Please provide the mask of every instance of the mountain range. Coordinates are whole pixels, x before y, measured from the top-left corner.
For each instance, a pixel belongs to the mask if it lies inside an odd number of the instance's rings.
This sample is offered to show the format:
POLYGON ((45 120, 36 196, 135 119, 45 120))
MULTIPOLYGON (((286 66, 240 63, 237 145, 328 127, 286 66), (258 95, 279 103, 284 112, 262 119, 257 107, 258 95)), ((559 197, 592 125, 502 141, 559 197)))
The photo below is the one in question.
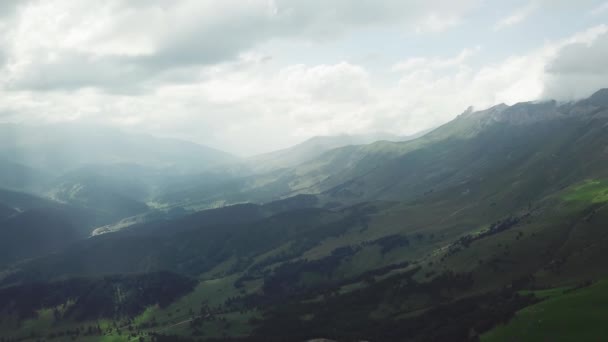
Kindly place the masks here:
POLYGON ((540 336, 549 340, 576 340, 577 335, 600 336, 604 326, 596 320, 608 310, 595 304, 607 299, 604 289, 608 275, 602 261, 608 257, 608 234, 604 228, 608 213, 608 88, 582 100, 563 104, 554 101, 502 104, 480 111, 469 109, 441 127, 417 136, 316 137, 289 149, 243 160, 196 145, 142 136, 132 137, 120 134, 77 137, 88 141, 73 152, 52 155, 48 149, 63 145, 20 128, 31 141, 16 143, 15 132, 0 154, 7 167, 0 175, 4 190, 0 192, 0 336, 25 341, 74 339, 90 341, 116 340, 195 341, 304 341, 322 338, 339 341, 525 341, 540 336), (580 317, 572 322, 567 313, 574 301, 580 317), (558 327, 570 324, 567 332, 558 327))

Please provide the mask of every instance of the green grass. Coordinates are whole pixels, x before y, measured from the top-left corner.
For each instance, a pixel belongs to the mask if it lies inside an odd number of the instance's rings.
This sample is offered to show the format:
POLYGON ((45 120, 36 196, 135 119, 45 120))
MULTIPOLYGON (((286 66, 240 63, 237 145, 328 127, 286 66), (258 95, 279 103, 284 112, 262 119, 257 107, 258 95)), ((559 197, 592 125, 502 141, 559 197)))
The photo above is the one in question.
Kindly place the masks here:
POLYGON ((36 319, 29 319, 23 322, 20 330, 24 332, 33 332, 48 331, 54 328, 54 322, 53 309, 43 309, 38 311, 38 315, 36 319))
POLYGON ((604 320, 608 315, 608 279, 588 287, 564 294, 563 288, 542 291, 538 294, 547 300, 526 308, 518 312, 513 320, 507 324, 494 329, 482 336, 482 341, 488 342, 501 341, 552 341, 556 342, 565 341, 600 341, 608 338, 608 326, 604 320))
MULTIPOLYGON (((133 318, 133 325, 136 326, 154 321, 158 324, 156 327, 144 329, 144 332, 158 332, 189 336, 192 332, 189 325, 190 319, 198 316, 203 303, 213 308, 220 308, 228 298, 235 297, 242 295, 242 291, 249 293, 256 291, 261 284, 260 281, 246 282, 242 290, 237 289, 232 285, 239 275, 237 274, 228 277, 201 281, 193 291, 165 308, 161 308, 157 305, 148 307, 144 312, 133 318)), ((24 321, 19 324, 9 315, 0 315, 0 337, 18 336, 26 339, 23 341, 33 341, 52 332, 71 330, 81 327, 100 325, 104 332, 113 330, 104 336, 80 336, 78 341, 105 342, 118 342, 139 340, 128 336, 129 332, 126 328, 127 322, 121 320, 118 324, 122 333, 120 337, 110 321, 92 321, 80 322, 69 320, 56 322, 53 317, 53 308, 47 308, 38 311, 38 317, 24 321), (28 339, 31 333, 36 338, 28 339)), ((244 312, 230 312, 221 314, 217 316, 226 320, 205 321, 203 329, 207 337, 236 336, 242 336, 247 334, 251 331, 250 318, 259 316, 259 312, 251 311, 244 312)))
POLYGON ((561 296, 565 293, 564 292, 571 288, 568 287, 561 287, 557 288, 554 288, 542 290, 538 290, 532 291, 531 290, 519 291, 520 295, 533 295, 537 298, 539 299, 546 300, 555 297, 561 296))
POLYGON ((583 184, 573 187, 570 191, 565 194, 563 198, 568 201, 572 201, 592 203, 601 203, 608 202, 608 181, 604 180, 586 180, 583 184))

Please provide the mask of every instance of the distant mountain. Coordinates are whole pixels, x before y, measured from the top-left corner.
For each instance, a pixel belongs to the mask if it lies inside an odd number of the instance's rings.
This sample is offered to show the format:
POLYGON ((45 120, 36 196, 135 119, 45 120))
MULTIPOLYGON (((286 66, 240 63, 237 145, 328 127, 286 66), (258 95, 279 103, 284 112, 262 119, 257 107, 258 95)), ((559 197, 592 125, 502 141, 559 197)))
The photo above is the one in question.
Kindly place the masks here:
POLYGON ((108 165, 125 163, 160 169, 168 169, 178 172, 198 172, 216 164, 236 160, 231 154, 193 143, 172 139, 158 138, 147 135, 126 133, 113 128, 71 124, 60 124, 41 126, 29 126, 3 123, 0 127, 0 160, 8 161, 58 175, 64 172, 88 165, 108 165))
MULTIPOLYGON (((77 202, 67 203, 26 193, 3 189, 0 188, 0 211, 5 213, 5 215, 0 214, 0 218, 19 216, 16 214, 28 214, 31 212, 38 212, 39 214, 41 227, 36 227, 36 229, 43 229, 44 223, 44 213, 51 215, 60 216, 68 222, 77 230, 79 236, 84 237, 88 236, 95 227, 112 222, 116 219, 117 214, 104 210, 105 208, 88 207, 77 202)), ((126 208, 120 208, 123 212, 130 209, 126 208)), ((122 203, 118 202, 111 205, 116 206, 122 203)), ((101 193, 94 196, 103 196, 101 193)))
POLYGON ((235 163, 228 163, 209 170, 195 177, 185 177, 165 186, 160 190, 157 201, 166 205, 182 205, 200 209, 211 208, 224 205, 245 202, 267 202, 277 200, 289 195, 291 185, 281 184, 292 179, 294 170, 300 165, 306 165, 320 159, 325 154, 333 150, 344 148, 355 149, 366 144, 384 141, 389 142, 408 141, 424 135, 429 131, 424 131, 411 136, 399 136, 386 133, 381 133, 365 135, 346 135, 314 137, 292 147, 285 149, 260 155, 235 163))
POLYGON ((10 190, 0 188, 0 204, 8 207, 18 211, 24 211, 29 209, 33 209, 49 207, 60 206, 61 204, 48 199, 43 198, 33 195, 21 192, 10 190))
POLYGON ((157 190, 175 179, 180 179, 190 174, 195 175, 215 165, 238 160, 230 154, 193 143, 172 139, 158 138, 146 135, 126 133, 113 128, 71 124, 62 124, 39 126, 31 126, 11 124, 0 124, 0 188, 31 193, 94 213, 86 227, 106 225, 125 218, 143 214, 151 210, 145 202, 152 200, 157 190))
POLYGON ((604 89, 602 89, 594 93, 589 99, 581 101, 581 103, 587 103, 593 106, 600 107, 608 107, 608 88, 604 89))
POLYGON ((54 177, 55 177, 53 173, 47 172, 10 161, 0 159, 0 188, 18 190, 18 191, 39 192, 48 187, 54 177))
POLYGON ((86 166, 70 171, 55 179, 50 187, 44 190, 45 195, 57 201, 105 213, 105 220, 99 223, 107 224, 124 218, 142 214, 150 210, 146 203, 151 197, 156 187, 163 183, 169 175, 161 171, 132 164, 116 164, 114 165, 104 165, 86 166))
POLYGON ((378 134, 358 135, 350 135, 320 136, 314 137, 292 147, 281 150, 260 155, 249 158, 247 162, 250 167, 257 173, 266 172, 278 169, 293 167, 313 159, 330 150, 351 145, 364 145, 379 141, 390 141, 395 142, 412 140, 423 134, 418 134, 410 136, 401 136, 385 133, 376 133, 378 134))

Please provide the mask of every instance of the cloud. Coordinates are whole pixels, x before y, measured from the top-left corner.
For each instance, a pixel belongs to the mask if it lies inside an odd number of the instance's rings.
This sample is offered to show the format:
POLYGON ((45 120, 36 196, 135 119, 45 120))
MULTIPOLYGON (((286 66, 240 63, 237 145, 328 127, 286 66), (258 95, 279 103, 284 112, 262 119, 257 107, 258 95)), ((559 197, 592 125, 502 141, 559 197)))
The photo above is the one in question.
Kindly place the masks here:
POLYGON ((130 1, 108 0, 92 6, 87 2, 75 0, 55 0, 30 3, 17 14, 15 26, 9 30, 4 54, 7 65, 3 72, 7 85, 11 89, 49 90, 58 89, 76 89, 80 87, 96 87, 114 91, 136 87, 168 72, 180 71, 197 66, 207 66, 237 59, 242 54, 265 42, 276 40, 327 41, 366 27, 396 25, 412 31, 440 31, 457 24, 461 17, 476 6, 480 0, 434 1, 362 0, 358 1, 336 0, 329 5, 322 0, 226 0, 130 1))
POLYGON ((537 10, 540 8, 540 3, 533 1, 526 5, 517 9, 509 15, 501 19, 494 25, 493 29, 496 31, 504 29, 513 26, 522 22, 530 16, 537 10))
POLYGON ((512 57, 496 64, 474 69, 467 57, 477 49, 471 48, 445 58, 430 58, 424 67, 392 70, 397 81, 384 82, 363 66, 345 61, 331 64, 310 65, 298 64, 275 68, 274 64, 264 62, 262 56, 241 57, 239 61, 223 63, 203 72, 198 82, 160 85, 151 93, 134 96, 107 93, 92 89, 77 90, 71 93, 51 92, 42 97, 33 92, 21 94, 20 100, 12 94, 12 106, 4 109, 38 120, 52 118, 56 120, 81 120, 96 123, 111 123, 125 128, 190 139, 246 154, 257 153, 292 144, 310 136, 344 133, 358 134, 379 131, 406 134, 441 124, 471 105, 481 108, 499 102, 513 103, 534 98, 542 91, 541 75, 544 65, 540 59, 526 56, 512 57))
MULTIPOLYGON (((96 124, 110 124, 131 130, 187 139, 243 154, 253 154, 287 146, 314 135, 384 131, 399 134, 408 134, 444 123, 471 105, 481 109, 502 102, 511 104, 550 96, 565 99, 580 96, 570 89, 569 82, 577 82, 585 92, 606 78, 602 56, 606 56, 605 37, 608 27, 599 26, 558 41, 541 42, 526 52, 494 51, 471 39, 466 14, 476 8, 477 0, 444 1, 364 0, 334 0, 330 5, 324 0, 228 0, 222 1, 106 0, 93 6, 88 2, 76 0, 54 0, 18 4, 0 44, 6 63, 0 70, 0 111, 3 121, 36 123, 78 120, 96 124), (355 56, 376 43, 394 52, 381 63, 363 61, 355 56), (434 35, 464 21, 464 41, 455 39, 457 31, 434 35), (348 52, 343 41, 352 41, 358 50, 348 52), (411 55, 413 51, 432 51, 434 55, 411 55), (407 46, 412 40, 423 44, 421 49, 407 46), (298 51, 276 51, 286 47, 298 46, 298 51), (319 51, 328 47, 340 53, 319 51), (405 49, 393 49, 392 45, 403 45, 405 49), (396 35, 385 34, 388 29, 396 35)), ((562 6, 573 6, 561 0, 562 6)))
POLYGON ((344 133, 358 134, 379 131, 407 134, 442 124, 472 105, 477 108, 485 108, 501 102, 511 104, 555 95, 559 99, 569 98, 569 94, 560 90, 568 88, 570 80, 560 76, 569 73, 580 74, 596 72, 593 66, 602 62, 606 26, 598 26, 558 41, 547 43, 525 54, 513 55, 497 61, 478 64, 485 50, 478 47, 467 48, 447 57, 413 57, 386 67, 384 72, 373 72, 366 66, 347 61, 321 64, 277 64, 265 55, 252 53, 240 55, 236 60, 222 62, 210 67, 198 68, 195 75, 185 75, 186 82, 159 82, 145 92, 134 94, 114 93, 92 88, 74 88, 71 92, 0 91, 0 111, 14 114, 2 120, 36 122, 80 120, 92 123, 111 124, 127 129, 193 140, 242 154, 254 154, 293 144, 311 136, 344 133), (569 60, 579 54, 590 56, 584 60, 569 60), (590 70, 581 68, 588 63, 590 70))
POLYGON ((476 67, 469 57, 479 52, 478 48, 464 50, 454 57, 426 59, 411 59, 399 64, 393 69, 401 73, 397 86, 389 91, 390 95, 386 111, 391 113, 390 117, 376 123, 378 129, 390 130, 391 124, 398 132, 408 131, 415 127, 433 127, 448 121, 471 105, 481 109, 500 103, 512 104, 537 98, 543 92, 542 78, 544 60, 541 53, 536 51, 528 55, 511 56, 501 61, 476 67))
POLYGON ((392 67, 392 71, 398 71, 403 72, 412 70, 429 69, 440 69, 458 66, 462 65, 466 61, 480 51, 480 47, 478 46, 474 48, 466 48, 460 52, 457 56, 450 58, 436 58, 416 57, 405 60, 396 64, 392 67))
POLYGON ((26 0, 4 0, 0 2, 0 18, 7 17, 13 15, 16 10, 21 6, 25 5, 28 1, 26 0))
POLYGON ((608 26, 599 26, 595 37, 587 37, 587 39, 579 41, 573 41, 561 47, 554 58, 547 64, 545 72, 546 81, 544 96, 564 100, 573 100, 588 96, 592 93, 600 88, 608 88, 608 26))

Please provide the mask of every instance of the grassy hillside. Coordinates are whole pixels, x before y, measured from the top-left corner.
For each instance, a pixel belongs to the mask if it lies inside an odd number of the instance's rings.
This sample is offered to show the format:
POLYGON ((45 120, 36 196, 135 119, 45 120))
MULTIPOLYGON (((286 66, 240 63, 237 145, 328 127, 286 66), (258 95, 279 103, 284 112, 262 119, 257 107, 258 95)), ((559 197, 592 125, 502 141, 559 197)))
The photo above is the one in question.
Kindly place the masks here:
POLYGON ((499 326, 482 336, 482 341, 557 341, 591 341, 600 339, 608 335, 608 328, 604 323, 604 318, 608 312, 608 282, 604 280, 587 287, 576 289, 568 289, 560 288, 552 290, 534 292, 535 296, 546 297, 543 301, 519 311, 508 324, 499 326))
MULTIPOLYGON (((118 238, 112 234, 95 239, 89 244, 58 258, 44 258, 39 266, 29 265, 31 274, 67 270, 74 274, 96 274, 90 271, 107 273, 168 268, 198 276, 202 279, 196 289, 182 302, 176 302, 165 309, 149 308, 147 315, 135 319, 142 331, 191 336, 199 331, 214 337, 246 335, 282 337, 297 330, 320 336, 332 336, 336 338, 376 336, 384 340, 394 334, 404 333, 400 326, 410 326, 412 338, 429 334, 428 327, 414 329, 418 321, 430 319, 420 315, 433 308, 434 315, 450 317, 455 310, 467 310, 471 314, 454 322, 454 333, 468 335, 471 329, 481 333, 534 301, 516 295, 514 291, 531 287, 572 285, 607 275, 600 264, 590 264, 583 268, 579 260, 603 260, 605 251, 602 227, 607 211, 593 202, 594 195, 579 199, 578 193, 594 181, 578 184, 546 197, 534 205, 501 217, 498 209, 489 205, 486 213, 471 203, 418 203, 404 204, 386 203, 365 207, 355 207, 344 212, 310 211, 297 216, 291 212, 250 224, 209 227, 185 231, 167 239, 133 236, 118 238), (191 325, 207 307, 212 314, 191 325), (579 234, 591 234, 598 245, 589 249, 590 238, 579 234), (492 302, 493 314, 483 308, 487 301, 492 302), (318 225, 321 216, 326 216, 327 224, 318 225), (488 317, 488 323, 479 325, 480 317, 488 317), (331 319, 315 315, 326 311, 331 319), (354 221, 346 215, 356 213, 358 218, 354 221), (510 285, 512 293, 499 292, 510 285), (347 315, 343 307, 352 308, 347 315), (156 259, 157 264, 145 264, 156 259), (337 332, 330 329, 341 327, 337 332)), ((438 340, 447 331, 438 329, 438 340)))

